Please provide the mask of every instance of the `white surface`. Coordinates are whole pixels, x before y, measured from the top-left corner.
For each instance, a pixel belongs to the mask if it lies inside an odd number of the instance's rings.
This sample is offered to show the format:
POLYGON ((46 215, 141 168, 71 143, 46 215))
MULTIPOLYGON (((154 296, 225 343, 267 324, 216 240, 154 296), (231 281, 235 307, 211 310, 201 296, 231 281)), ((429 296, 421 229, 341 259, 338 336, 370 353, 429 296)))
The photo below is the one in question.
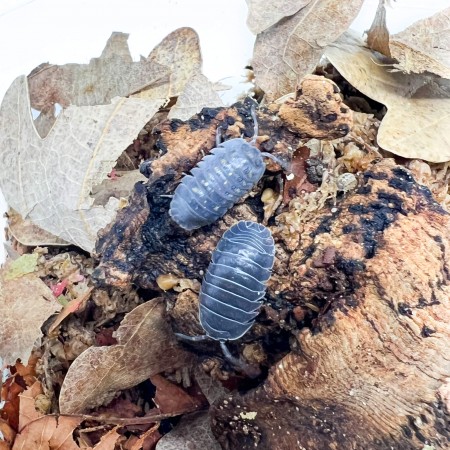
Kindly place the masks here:
MULTIPOLYGON (((76 63, 88 63, 90 58, 99 56, 112 30, 130 33, 128 43, 133 57, 136 61, 141 54, 145 56, 170 32, 182 26, 190 26, 199 33, 203 58, 203 71, 210 80, 236 84, 239 92, 239 83, 244 82, 243 69, 250 61, 253 47, 254 37, 245 25, 247 11, 246 0, 127 0, 0 0, 0 59, 1 63, 0 78, 0 98, 2 98, 12 81, 21 74, 28 74, 34 67, 46 61, 55 64, 76 63)), ((392 33, 399 31, 420 18, 428 16, 450 5, 450 0, 435 0, 427 2, 420 0, 390 0, 392 7, 388 12, 388 25, 392 33)), ((361 32, 369 28, 379 0, 366 0, 362 10, 352 27, 361 32)), ((0 212, 2 216, 6 208, 3 198, 0 193, 0 212)), ((4 246, 0 244, 0 262, 4 260, 4 246)), ((0 228, 4 229, 4 221, 0 219, 0 228)))

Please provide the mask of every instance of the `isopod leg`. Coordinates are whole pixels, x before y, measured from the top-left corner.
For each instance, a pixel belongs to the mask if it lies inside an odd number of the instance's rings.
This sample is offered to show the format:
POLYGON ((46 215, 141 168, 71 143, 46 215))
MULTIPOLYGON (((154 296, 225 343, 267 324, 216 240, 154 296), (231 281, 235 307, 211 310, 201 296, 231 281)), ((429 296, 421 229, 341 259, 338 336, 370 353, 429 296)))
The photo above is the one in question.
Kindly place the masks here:
POLYGON ((251 114, 254 124, 254 134, 251 141, 250 140, 250 144, 255 144, 257 140, 259 128, 257 119, 256 110, 255 106, 252 106, 251 109, 251 114))
POLYGON ((277 157, 269 153, 265 152, 261 152, 261 155, 270 159, 271 159, 281 166, 281 167, 285 172, 290 173, 291 173, 291 170, 290 163, 286 162, 280 158, 277 157))
POLYGON ((220 147, 219 146, 221 143, 221 126, 217 126, 219 127, 216 130, 216 147, 220 147))
POLYGON ((220 341, 220 345, 223 353, 227 361, 251 378, 256 378, 261 374, 260 369, 256 367, 245 363, 232 355, 225 343, 225 341, 220 341))

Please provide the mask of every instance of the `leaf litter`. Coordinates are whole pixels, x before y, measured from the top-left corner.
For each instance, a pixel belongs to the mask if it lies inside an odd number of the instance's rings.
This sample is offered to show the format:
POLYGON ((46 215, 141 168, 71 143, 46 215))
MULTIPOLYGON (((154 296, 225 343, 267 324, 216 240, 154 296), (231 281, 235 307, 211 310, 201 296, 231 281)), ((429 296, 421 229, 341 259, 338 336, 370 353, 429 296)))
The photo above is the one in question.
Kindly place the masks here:
MULTIPOLYGON (((0 327, 0 340, 7 343, 1 354, 12 373, 2 389, 2 398, 7 397, 0 425, 7 448, 116 449, 147 449, 220 448, 213 433, 207 408, 239 385, 239 379, 215 356, 200 362, 176 342, 168 320, 183 321, 188 315, 171 313, 177 293, 192 307, 200 280, 193 279, 181 289, 165 293, 112 287, 100 288, 90 278, 97 261, 74 248, 30 248, 39 245, 62 245, 69 242, 91 253, 99 230, 115 219, 116 211, 130 208, 127 197, 134 184, 145 180, 135 169, 143 159, 165 153, 157 134, 176 140, 178 126, 186 136, 174 157, 169 151, 154 168, 156 180, 192 153, 195 158, 214 143, 214 129, 197 129, 200 118, 225 120, 216 86, 201 73, 202 62, 197 33, 189 28, 181 28, 168 35, 147 57, 133 63, 123 33, 113 33, 100 57, 85 65, 41 65, 28 78, 20 77, 13 83, 0 110, 0 130, 3 136, 0 164, 13 168, 8 178, 0 176, 0 185, 17 214, 9 222, 15 262, 2 269, 0 279, 0 304, 5 305, 3 323, 21 323, 21 327, 0 327), (179 423, 166 435, 158 425, 181 415, 179 423), (32 351, 38 365, 29 372, 15 360, 27 361, 32 351), (42 112, 34 123, 29 112, 30 106, 42 112), (190 119, 204 107, 210 108, 206 116, 190 119), (55 118, 55 104, 63 105, 63 111, 55 118), (61 310, 60 301, 67 305, 51 321, 47 318, 61 310), (68 81, 80 89, 67 89, 68 81)), ((393 64, 366 48, 362 42, 345 32, 362 4, 356 0, 345 5, 331 0, 271 2, 249 1, 249 26, 257 35, 253 63, 257 85, 265 90, 265 103, 295 130, 298 125, 291 109, 301 109, 303 133, 310 120, 320 134, 290 141, 294 178, 279 179, 266 190, 265 221, 276 220, 279 237, 289 250, 297 248, 301 227, 326 205, 340 202, 339 180, 357 176, 377 160, 398 155, 411 159, 403 164, 430 189, 440 204, 449 209, 450 155, 445 152, 450 139, 443 125, 447 120, 448 80, 423 72, 423 52, 433 59, 432 72, 447 77, 445 11, 389 38, 381 10, 372 32, 375 41, 402 48, 393 64), (341 137, 333 127, 318 129, 325 116, 311 119, 306 112, 310 106, 316 113, 332 106, 339 120, 351 125, 350 132, 341 137), (314 80, 319 87, 311 102, 302 103, 303 89, 324 51, 334 67, 318 66, 314 80), (429 51, 427 39, 419 32, 426 26, 436 28, 440 52, 429 51), (272 105, 269 100, 294 92, 290 97, 272 105), (341 100, 358 111, 341 112, 341 100), (387 106, 387 115, 370 97, 387 106), (320 109, 313 101, 325 104, 320 109)), ((250 360, 267 361, 265 351, 252 343, 244 345, 243 355, 250 360)), ((238 137, 247 124, 228 122, 227 137, 238 137)), ((295 316, 302 319, 310 313, 296 309, 295 316)), ((243 412, 242 418, 253 418, 253 412, 243 412)), ((270 143, 265 136, 257 144, 270 143)))

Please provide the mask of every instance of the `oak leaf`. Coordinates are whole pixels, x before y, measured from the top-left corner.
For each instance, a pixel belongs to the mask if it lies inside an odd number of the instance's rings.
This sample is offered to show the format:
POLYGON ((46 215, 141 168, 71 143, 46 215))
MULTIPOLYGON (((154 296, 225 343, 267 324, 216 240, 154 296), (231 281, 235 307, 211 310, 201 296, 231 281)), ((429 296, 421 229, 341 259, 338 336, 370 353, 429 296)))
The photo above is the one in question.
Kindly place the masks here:
POLYGON ((364 0, 341 1, 337 0, 313 0, 294 15, 283 20, 258 35, 254 46, 253 66, 256 84, 263 90, 270 99, 275 99, 295 90, 296 84, 303 76, 312 72, 323 53, 326 46, 334 41, 346 30, 358 13, 364 0))
POLYGON ((33 274, 27 274, 15 279, 9 280, 4 277, 8 269, 8 265, 0 271, 0 315, 2 319, 0 323, 0 341, 2 345, 2 355, 4 365, 14 365, 18 358, 27 362, 35 342, 41 335, 41 326, 50 315, 60 310, 61 306, 57 301, 50 290, 41 279, 33 274))
POLYGON ((326 56, 347 81, 362 93, 386 106, 388 110, 381 123, 377 137, 377 142, 380 147, 393 153, 408 158, 421 159, 436 163, 450 161, 450 134, 448 126, 450 118, 450 80, 429 77, 413 74, 409 75, 391 71, 377 60, 377 55, 365 47, 363 42, 352 33, 347 33, 326 49, 326 56))
POLYGON ((128 34, 113 32, 106 45, 100 57, 91 59, 89 64, 67 64, 63 65, 43 64, 36 68, 28 77, 30 95, 32 108, 41 111, 48 111, 57 103, 66 108, 71 105, 82 106, 104 105, 109 103, 116 96, 125 97, 167 77, 170 71, 168 67, 163 66, 154 60, 144 59, 138 62, 133 61, 127 44, 128 34))
POLYGON ((142 128, 158 109, 161 103, 161 99, 114 98, 109 105, 79 107, 71 106, 61 112, 49 134, 43 139, 36 133, 30 113, 30 104, 26 76, 15 79, 5 96, 0 111, 0 187, 8 204, 24 217, 32 220, 34 224, 58 237, 89 251, 93 249, 98 231, 113 220, 121 202, 113 197, 104 205, 93 205, 93 199, 90 195, 93 186, 101 183, 111 171, 117 159, 138 134, 142 128))
POLYGON ((183 91, 178 98, 176 103, 171 109, 168 116, 169 119, 178 119, 186 121, 199 112, 200 112, 203 107, 209 107, 211 108, 223 106, 223 103, 216 91, 212 83, 201 73, 197 73, 187 81, 183 91))
POLYGON ((92 347, 83 352, 72 364, 64 380, 59 399, 61 412, 65 414, 73 414, 80 413, 111 401, 118 391, 134 386, 151 376, 164 371, 178 368, 186 364, 189 357, 188 353, 181 350, 167 322, 165 315, 165 305, 163 299, 154 299, 139 306, 126 315, 114 336, 118 344, 106 347, 92 347))
POLYGON ((308 4, 312 0, 286 0, 282 1, 276 0, 246 0, 248 5, 248 12, 247 25, 253 34, 257 34, 265 30, 278 22, 285 17, 293 15, 308 4))
POLYGON ((401 32, 390 37, 389 45, 392 57, 400 62, 394 66, 407 73, 413 72, 418 73, 429 72, 445 78, 450 78, 450 7, 428 18, 423 19, 416 22, 401 32))

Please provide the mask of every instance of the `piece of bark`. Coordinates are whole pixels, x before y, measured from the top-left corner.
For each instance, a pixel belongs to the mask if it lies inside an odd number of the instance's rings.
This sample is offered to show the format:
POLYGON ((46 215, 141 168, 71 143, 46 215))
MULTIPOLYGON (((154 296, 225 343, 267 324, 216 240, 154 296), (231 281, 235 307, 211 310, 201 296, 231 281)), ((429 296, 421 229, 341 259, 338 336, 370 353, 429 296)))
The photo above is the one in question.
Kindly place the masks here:
MULTIPOLYGON (((185 123, 178 120, 164 121, 154 132, 161 135, 157 145, 163 154, 160 158, 146 164, 146 170, 149 180, 146 185, 137 182, 128 206, 118 211, 115 222, 99 232, 96 250, 100 263, 93 275, 99 285, 110 285, 123 289, 134 283, 145 289, 157 289, 156 278, 161 275, 170 274, 180 278, 202 279, 201 271, 208 267, 211 252, 226 229, 239 220, 255 220, 261 222, 264 214, 262 204, 258 196, 249 196, 243 204, 238 204, 229 210, 225 216, 212 225, 190 233, 184 231, 170 219, 168 213, 171 199, 164 196, 173 193, 179 179, 193 168, 203 155, 215 146, 216 129, 220 126, 223 140, 241 137, 252 138, 254 130, 254 124, 251 116, 252 100, 247 99, 228 108, 206 109, 185 123)), ((259 136, 257 144, 261 150, 286 158, 300 143, 300 131, 294 122, 287 127, 277 114, 280 104, 258 109, 259 136)), ((341 122, 328 127, 328 138, 335 137, 341 122)), ((270 170, 279 170, 277 164, 267 165, 270 170)), ((296 108, 293 104, 286 116, 294 112, 296 108)), ((335 104, 335 99, 330 97, 329 102, 335 104)))
POLYGON ((296 130, 303 137, 310 137, 320 139, 334 139, 343 137, 350 131, 353 122, 351 109, 343 103, 338 86, 332 81, 322 76, 310 75, 303 78, 298 87, 295 100, 288 100, 280 107, 279 116, 289 129, 296 130))
POLYGON ((429 190, 417 184, 408 171, 389 160, 385 160, 364 173, 362 186, 352 195, 339 204, 336 212, 324 211, 304 227, 298 249, 292 254, 285 283, 292 291, 283 293, 295 304, 314 302, 320 310, 310 329, 304 328, 295 333, 297 342, 291 345, 292 351, 271 368, 267 379, 262 386, 244 395, 235 394, 213 406, 213 430, 223 448, 286 449, 290 448, 325 449, 398 449, 447 448, 450 437, 448 425, 450 419, 443 394, 450 372, 450 272, 449 261, 450 239, 450 217, 433 199, 429 190))

